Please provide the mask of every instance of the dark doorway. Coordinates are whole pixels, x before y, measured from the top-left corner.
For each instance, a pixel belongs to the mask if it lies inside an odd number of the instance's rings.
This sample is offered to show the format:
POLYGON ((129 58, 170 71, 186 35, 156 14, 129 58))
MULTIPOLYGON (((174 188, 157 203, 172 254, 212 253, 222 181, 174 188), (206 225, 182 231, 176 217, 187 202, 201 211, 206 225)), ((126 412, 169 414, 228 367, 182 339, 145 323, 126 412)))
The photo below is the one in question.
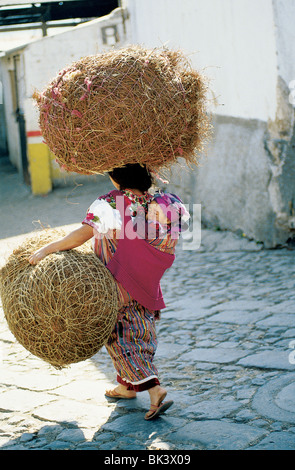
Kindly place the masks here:
POLYGON ((6 126, 4 110, 4 104, 3 102, 4 98, 3 94, 4 96, 3 88, 1 80, 0 81, 0 158, 4 156, 7 156, 8 152, 7 141, 6 126))

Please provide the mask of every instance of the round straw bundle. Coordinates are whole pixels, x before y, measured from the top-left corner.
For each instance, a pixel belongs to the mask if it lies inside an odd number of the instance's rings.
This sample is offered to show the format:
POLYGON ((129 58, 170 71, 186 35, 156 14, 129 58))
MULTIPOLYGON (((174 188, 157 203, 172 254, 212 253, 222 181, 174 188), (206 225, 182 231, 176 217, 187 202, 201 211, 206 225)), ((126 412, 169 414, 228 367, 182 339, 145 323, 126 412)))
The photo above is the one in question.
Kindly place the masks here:
POLYGON ((77 249, 51 254, 34 266, 30 265, 27 260, 30 253, 65 234, 52 229, 46 229, 35 234, 29 238, 11 254, 1 272, 0 290, 4 313, 9 328, 17 340, 31 353, 58 368, 87 359, 99 351, 109 338, 116 322, 118 307, 118 297, 116 284, 110 272, 90 249, 84 245, 77 249))
POLYGON ((44 139, 62 167, 68 170, 84 174, 103 173, 130 163, 146 164, 151 170, 169 166, 182 156, 189 163, 196 163, 210 132, 210 126, 206 108, 207 103, 206 99, 207 87, 201 74, 191 68, 185 56, 180 52, 157 48, 152 50, 145 49, 139 46, 131 46, 126 48, 86 57, 70 65, 59 73, 42 93, 34 92, 39 110, 39 121, 44 139))

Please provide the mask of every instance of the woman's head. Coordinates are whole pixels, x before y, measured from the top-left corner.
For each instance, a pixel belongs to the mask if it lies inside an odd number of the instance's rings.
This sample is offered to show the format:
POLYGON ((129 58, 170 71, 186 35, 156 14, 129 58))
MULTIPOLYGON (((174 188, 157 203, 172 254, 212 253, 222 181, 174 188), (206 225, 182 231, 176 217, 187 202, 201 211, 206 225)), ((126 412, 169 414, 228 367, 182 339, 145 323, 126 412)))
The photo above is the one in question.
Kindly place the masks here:
POLYGON ((117 168, 107 173, 118 186, 119 186, 120 190, 129 189, 135 189, 139 190, 143 192, 147 191, 153 184, 153 179, 149 171, 145 165, 141 165, 137 163, 135 164, 128 164, 123 167, 117 168))

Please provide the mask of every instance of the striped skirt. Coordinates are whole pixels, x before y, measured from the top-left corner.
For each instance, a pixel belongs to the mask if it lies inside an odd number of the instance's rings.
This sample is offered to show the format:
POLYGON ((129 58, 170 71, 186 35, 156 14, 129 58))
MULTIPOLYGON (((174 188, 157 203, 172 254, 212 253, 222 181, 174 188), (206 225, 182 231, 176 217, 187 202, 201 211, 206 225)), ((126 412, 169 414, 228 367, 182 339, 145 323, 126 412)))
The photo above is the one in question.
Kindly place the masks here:
POLYGON ((118 375, 118 382, 124 384, 130 390, 134 390, 139 391, 144 390, 159 383, 158 378, 158 372, 156 368, 153 364, 153 360, 157 346, 157 340, 155 324, 155 312, 144 307, 135 301, 133 301, 127 307, 123 307, 119 312, 117 323, 106 345, 106 348, 111 358, 118 375))

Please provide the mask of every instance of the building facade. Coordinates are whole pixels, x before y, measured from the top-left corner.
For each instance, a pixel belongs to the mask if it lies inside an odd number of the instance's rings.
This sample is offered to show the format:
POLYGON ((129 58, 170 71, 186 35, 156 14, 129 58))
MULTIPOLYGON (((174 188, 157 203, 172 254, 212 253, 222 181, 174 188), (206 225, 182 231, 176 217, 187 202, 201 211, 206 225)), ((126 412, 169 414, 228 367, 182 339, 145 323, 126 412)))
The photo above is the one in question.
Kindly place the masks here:
POLYGON ((295 3, 291 0, 217 0, 158 0, 125 0, 130 16, 131 35, 134 41, 152 47, 165 44, 169 47, 183 49, 189 56, 193 66, 207 74, 211 91, 214 137, 206 155, 201 159, 199 168, 195 171, 176 171, 172 183, 178 186, 185 199, 202 205, 202 220, 209 226, 243 232, 246 236, 263 242, 268 248, 283 244, 295 234, 295 183, 294 104, 290 98, 290 85, 295 78, 295 43, 293 37, 295 18, 295 3))
POLYGON ((4 102, 7 138, 10 160, 31 184, 33 194, 46 194, 56 185, 73 177, 81 179, 81 176, 70 174, 62 170, 55 161, 55 157, 43 141, 38 122, 38 111, 32 96, 35 90, 41 91, 57 73, 67 65, 81 57, 109 50, 113 47, 123 46, 127 41, 127 35, 124 16, 122 8, 117 8, 109 15, 80 25, 59 34, 48 36, 8 51, 0 60, 0 70, 4 94, 4 102))

